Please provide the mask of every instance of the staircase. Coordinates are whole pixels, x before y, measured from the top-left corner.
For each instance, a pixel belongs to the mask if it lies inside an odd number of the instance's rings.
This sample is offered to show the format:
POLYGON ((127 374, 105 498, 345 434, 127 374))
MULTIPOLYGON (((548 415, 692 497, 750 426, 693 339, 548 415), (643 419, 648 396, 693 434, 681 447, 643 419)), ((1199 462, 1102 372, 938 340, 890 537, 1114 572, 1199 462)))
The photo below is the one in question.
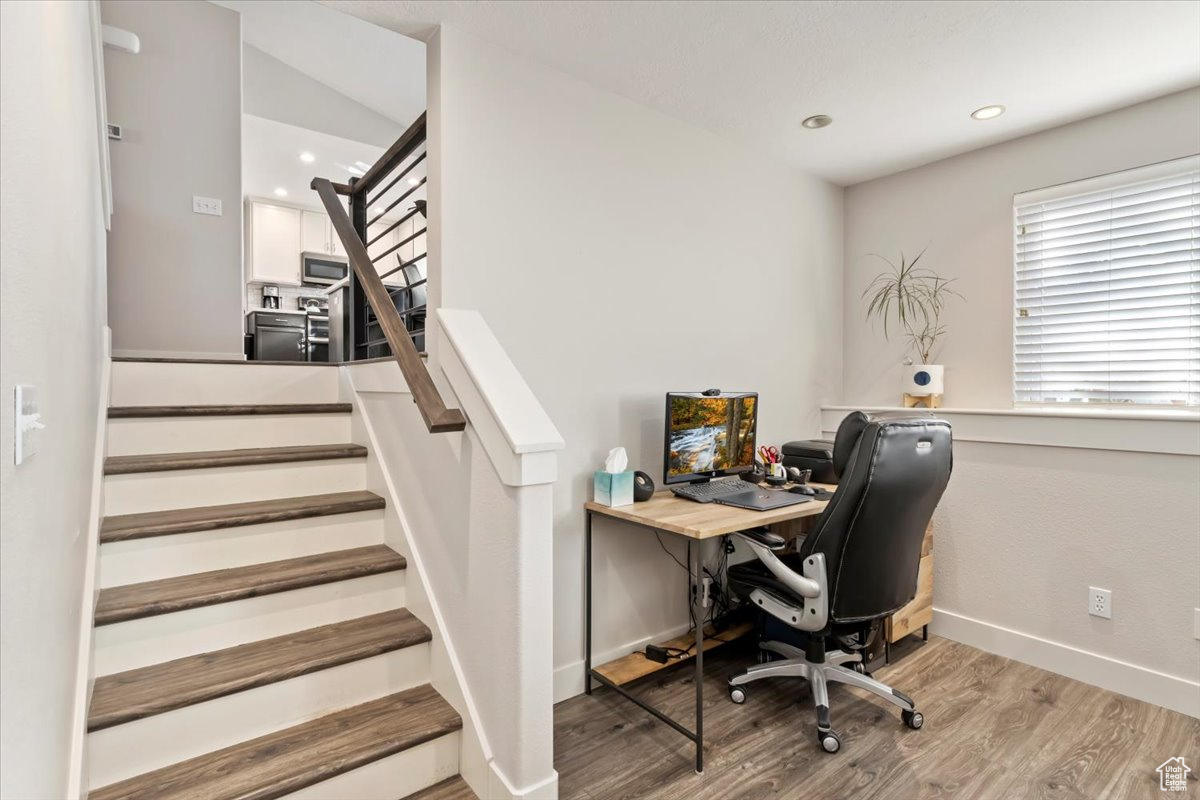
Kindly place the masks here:
POLYGON ((338 369, 328 366, 115 360, 113 366, 93 657, 95 682, 87 719, 90 800, 300 798, 457 800, 476 797, 458 775, 462 719, 429 684, 431 630, 405 608, 406 558, 384 544, 384 498, 365 490, 367 449, 350 441, 352 407, 338 402, 338 369))

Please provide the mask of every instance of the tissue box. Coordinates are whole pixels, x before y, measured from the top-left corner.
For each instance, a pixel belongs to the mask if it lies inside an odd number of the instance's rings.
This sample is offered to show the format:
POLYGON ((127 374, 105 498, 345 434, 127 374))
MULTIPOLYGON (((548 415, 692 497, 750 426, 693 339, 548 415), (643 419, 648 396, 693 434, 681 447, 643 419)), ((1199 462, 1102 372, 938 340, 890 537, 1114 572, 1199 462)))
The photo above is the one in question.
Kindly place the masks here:
POLYGON ((611 473, 597 470, 594 474, 594 498, 596 503, 611 507, 617 507, 630 505, 634 503, 633 495, 634 471, 626 471, 618 473, 611 473))

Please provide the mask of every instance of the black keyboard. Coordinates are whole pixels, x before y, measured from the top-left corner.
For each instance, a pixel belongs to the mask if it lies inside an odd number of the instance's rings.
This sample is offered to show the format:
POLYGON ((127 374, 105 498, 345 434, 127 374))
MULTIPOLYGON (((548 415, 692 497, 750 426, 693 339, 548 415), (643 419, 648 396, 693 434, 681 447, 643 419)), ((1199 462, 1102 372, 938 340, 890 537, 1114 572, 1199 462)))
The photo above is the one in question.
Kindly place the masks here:
POLYGON ((690 484, 678 487, 673 487, 670 491, 681 497, 702 503, 709 503, 720 497, 749 490, 754 487, 741 479, 730 479, 702 483, 690 484))

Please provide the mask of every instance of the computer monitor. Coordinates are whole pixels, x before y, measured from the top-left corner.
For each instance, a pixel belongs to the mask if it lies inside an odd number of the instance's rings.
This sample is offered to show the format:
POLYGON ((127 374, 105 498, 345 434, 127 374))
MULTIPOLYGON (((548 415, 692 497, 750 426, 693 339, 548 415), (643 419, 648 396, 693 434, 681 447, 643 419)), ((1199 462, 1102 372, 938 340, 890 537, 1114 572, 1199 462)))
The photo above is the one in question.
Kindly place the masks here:
POLYGON ((674 392, 666 394, 666 406, 664 484, 668 485, 702 480, 751 471, 754 466, 756 443, 757 392, 722 393, 674 392))

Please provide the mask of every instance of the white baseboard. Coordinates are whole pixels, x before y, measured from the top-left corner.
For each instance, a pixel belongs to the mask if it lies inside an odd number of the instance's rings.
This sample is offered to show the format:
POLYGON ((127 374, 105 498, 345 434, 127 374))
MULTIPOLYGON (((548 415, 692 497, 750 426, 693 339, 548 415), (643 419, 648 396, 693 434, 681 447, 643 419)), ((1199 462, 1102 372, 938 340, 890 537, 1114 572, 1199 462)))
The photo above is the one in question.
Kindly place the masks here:
POLYGON ((558 771, 553 771, 549 777, 535 784, 519 789, 512 787, 508 780, 498 768, 494 761, 489 761, 489 782, 485 797, 489 800, 558 800, 558 771))
POLYGON ((87 786, 85 778, 87 771, 86 720, 94 679, 92 652, 94 608, 98 594, 98 564, 99 530, 103 505, 103 466, 107 448, 107 418, 111 381, 111 329, 104 325, 101 329, 102 343, 91 484, 85 562, 81 597, 77 656, 68 775, 68 799, 86 800, 87 786))
MULTIPOLYGON (((556 668, 554 672, 554 692, 553 699, 556 704, 584 692, 584 662, 582 659, 556 668)), ((681 635, 690 629, 688 624, 684 624, 653 634, 602 652, 593 653, 592 665, 598 665, 642 649, 649 643, 667 640, 681 635)))
POLYGON ((245 354, 241 352, 205 352, 183 351, 147 350, 139 349, 117 349, 112 351, 112 357, 117 358, 151 358, 174 359, 204 359, 238 361, 246 361, 245 354))
POLYGON ((1200 683, 1164 673, 950 612, 935 608, 931 629, 937 635, 1074 679, 1192 716, 1200 719, 1200 683))

